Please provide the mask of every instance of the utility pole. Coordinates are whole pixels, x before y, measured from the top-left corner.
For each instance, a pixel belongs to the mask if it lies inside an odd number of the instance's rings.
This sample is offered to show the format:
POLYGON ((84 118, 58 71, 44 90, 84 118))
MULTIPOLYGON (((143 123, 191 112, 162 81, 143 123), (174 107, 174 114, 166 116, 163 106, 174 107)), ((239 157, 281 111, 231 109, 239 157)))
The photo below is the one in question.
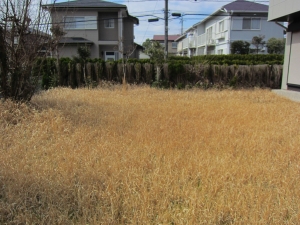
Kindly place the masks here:
POLYGON ((164 42, 165 46, 165 54, 164 59, 166 60, 168 57, 168 0, 165 0, 165 18, 164 16, 165 22, 165 38, 164 42))
POLYGON ((183 16, 181 16, 181 36, 183 33, 183 16))

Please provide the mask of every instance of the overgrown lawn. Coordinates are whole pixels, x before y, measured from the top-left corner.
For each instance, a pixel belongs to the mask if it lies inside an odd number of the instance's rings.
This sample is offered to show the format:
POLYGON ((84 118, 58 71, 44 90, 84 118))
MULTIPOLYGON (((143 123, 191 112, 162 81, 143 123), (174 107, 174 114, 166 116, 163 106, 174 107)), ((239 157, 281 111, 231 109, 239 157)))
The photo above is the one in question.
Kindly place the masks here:
POLYGON ((300 104, 280 97, 268 90, 184 91, 151 89, 147 87, 131 87, 126 91, 120 87, 115 86, 111 88, 93 89, 79 89, 75 90, 63 88, 52 89, 35 96, 29 106, 23 104, 17 105, 9 101, 0 103, 0 224, 185 224, 299 224, 300 218, 300 104))

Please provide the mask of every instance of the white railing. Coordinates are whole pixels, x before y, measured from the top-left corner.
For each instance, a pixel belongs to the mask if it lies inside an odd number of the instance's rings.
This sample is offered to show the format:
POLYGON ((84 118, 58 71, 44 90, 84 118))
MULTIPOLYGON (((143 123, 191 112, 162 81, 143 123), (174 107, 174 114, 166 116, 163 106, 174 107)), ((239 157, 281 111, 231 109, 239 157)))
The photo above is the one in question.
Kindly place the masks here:
POLYGON ((205 33, 198 36, 197 37, 197 47, 198 47, 206 45, 206 34, 205 33))
POLYGON ((225 33, 227 32, 223 31, 225 32, 216 33, 215 36, 216 39, 220 39, 225 38, 225 33))
POLYGON ((189 42, 188 40, 189 46, 189 48, 196 48, 197 44, 196 46, 197 40, 197 38, 195 37, 190 37, 188 38, 189 42))
POLYGON ((211 38, 209 40, 208 38, 206 44, 210 46, 216 45, 216 40, 211 38))
POLYGON ((189 45, 188 40, 189 42, 188 38, 185 38, 183 41, 183 49, 187 49, 189 45))
POLYGON ((222 38, 226 38, 226 31, 215 34, 217 33, 212 33, 212 34, 208 36, 207 33, 202 34, 198 36, 192 37, 188 37, 184 39, 180 42, 178 44, 177 51, 180 52, 184 50, 184 49, 201 47, 206 46, 214 46, 217 44, 217 40, 222 38))
POLYGON ((181 52, 183 49, 183 43, 181 40, 179 43, 178 41, 177 48, 177 52, 181 52))

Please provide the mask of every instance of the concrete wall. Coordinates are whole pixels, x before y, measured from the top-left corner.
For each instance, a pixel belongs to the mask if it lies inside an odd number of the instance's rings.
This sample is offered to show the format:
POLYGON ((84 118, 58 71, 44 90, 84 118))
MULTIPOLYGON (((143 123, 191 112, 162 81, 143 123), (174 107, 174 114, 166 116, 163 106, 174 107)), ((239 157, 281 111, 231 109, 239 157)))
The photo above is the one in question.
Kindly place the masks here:
POLYGON ((118 28, 118 12, 99 12, 98 15, 98 26, 99 36, 98 40, 101 41, 119 41, 118 28), (114 19, 114 28, 105 28, 104 23, 104 21, 107 19, 114 19))
POLYGON ((200 35, 205 33, 206 32, 205 25, 206 24, 199 24, 196 29, 197 31, 197 35, 200 35))
POLYGON ((124 18, 123 21, 124 26, 123 27, 123 42, 124 52, 127 53, 131 53, 134 48, 134 26, 131 18, 124 18))
POLYGON ((261 26, 259 30, 244 30, 242 29, 243 19, 245 17, 250 17, 249 15, 244 15, 246 16, 233 17, 232 20, 231 28, 230 41, 242 40, 250 42, 254 36, 263 35, 265 35, 265 41, 273 37, 278 38, 284 38, 283 30, 284 31, 285 30, 274 22, 268 22, 267 19, 266 14, 265 17, 261 16, 251 16, 252 19, 253 18, 260 18, 261 22, 261 26))
MULTIPOLYGON (((287 32, 286 37, 286 43, 285 50, 284 63, 281 88, 286 90, 287 89, 291 90, 300 91, 300 80, 299 67, 300 59, 299 61, 300 53, 300 30, 296 22, 292 31, 287 32)), ((300 0, 270 0, 269 13, 268 19, 276 21, 284 21, 289 22, 289 26, 294 21, 300 21, 300 15, 299 17, 300 9, 300 0)))
POLYGON ((273 20, 277 18, 284 17, 287 15, 292 14, 299 11, 300 9, 300 0, 270 0, 269 3, 269 9, 268 20, 273 20))
POLYGON ((284 65, 282 81, 282 89, 295 89, 300 90, 300 76, 299 69, 300 59, 299 61, 300 55, 300 31, 298 32, 288 32, 286 36, 286 45, 285 50, 284 65))
MULTIPOLYGON (((104 51, 99 48, 100 44, 102 46, 107 45, 110 52, 115 47, 115 51, 119 51, 117 47, 119 43, 124 42, 123 46, 126 47, 130 46, 132 48, 133 44, 134 34, 134 29, 133 20, 129 18, 118 19, 123 17, 124 9, 91 9, 67 10, 58 9, 52 12, 52 22, 55 24, 59 24, 64 30, 66 32, 65 37, 81 37, 93 42, 91 49, 91 58, 96 58, 101 57, 101 51, 104 51), (72 29, 64 26, 64 17, 71 17, 73 16, 93 17, 98 22, 94 29, 72 29), (104 19, 114 19, 114 28, 105 28, 104 23, 104 19), (122 34, 124 35, 122 38, 122 34)), ((59 49, 61 51, 60 55, 66 57, 71 57, 77 54, 77 46, 66 46, 66 45, 59 49)), ((117 57, 119 58, 123 55, 122 54, 117 57)))
MULTIPOLYGON (((52 12, 52 21, 54 24, 58 24, 63 29, 65 33, 64 37, 82 37, 94 43, 93 47, 91 49, 91 57, 93 58, 98 56, 98 52, 99 52, 97 47, 98 37, 98 33, 97 29, 68 29, 66 24, 66 29, 64 26, 64 17, 81 16, 92 16, 96 18, 96 20, 98 15, 96 11, 88 10, 83 11, 77 10, 78 11, 72 10, 57 10, 54 12, 52 12)), ((77 54, 77 47, 75 46, 63 46, 63 48, 67 48, 62 51, 62 48, 60 48, 61 53, 59 54, 64 56, 65 57, 71 57, 77 54), (70 50, 70 52, 68 55, 68 50, 70 50)))

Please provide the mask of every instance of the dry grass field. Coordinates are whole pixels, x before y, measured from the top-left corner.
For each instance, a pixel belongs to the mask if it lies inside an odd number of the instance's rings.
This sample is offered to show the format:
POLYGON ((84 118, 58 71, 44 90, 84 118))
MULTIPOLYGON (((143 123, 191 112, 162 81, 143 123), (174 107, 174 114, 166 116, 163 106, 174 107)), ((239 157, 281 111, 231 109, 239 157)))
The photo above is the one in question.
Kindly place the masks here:
POLYGON ((69 89, 59 88, 44 92, 34 97, 31 106, 17 105, 10 102, 0 102, 0 224, 94 224, 182 224, 186 225, 207 224, 300 224, 300 104, 280 97, 268 90, 205 91, 195 90, 184 91, 151 89, 147 87, 129 87, 126 92, 120 87, 116 86, 111 88, 93 89, 69 89))

